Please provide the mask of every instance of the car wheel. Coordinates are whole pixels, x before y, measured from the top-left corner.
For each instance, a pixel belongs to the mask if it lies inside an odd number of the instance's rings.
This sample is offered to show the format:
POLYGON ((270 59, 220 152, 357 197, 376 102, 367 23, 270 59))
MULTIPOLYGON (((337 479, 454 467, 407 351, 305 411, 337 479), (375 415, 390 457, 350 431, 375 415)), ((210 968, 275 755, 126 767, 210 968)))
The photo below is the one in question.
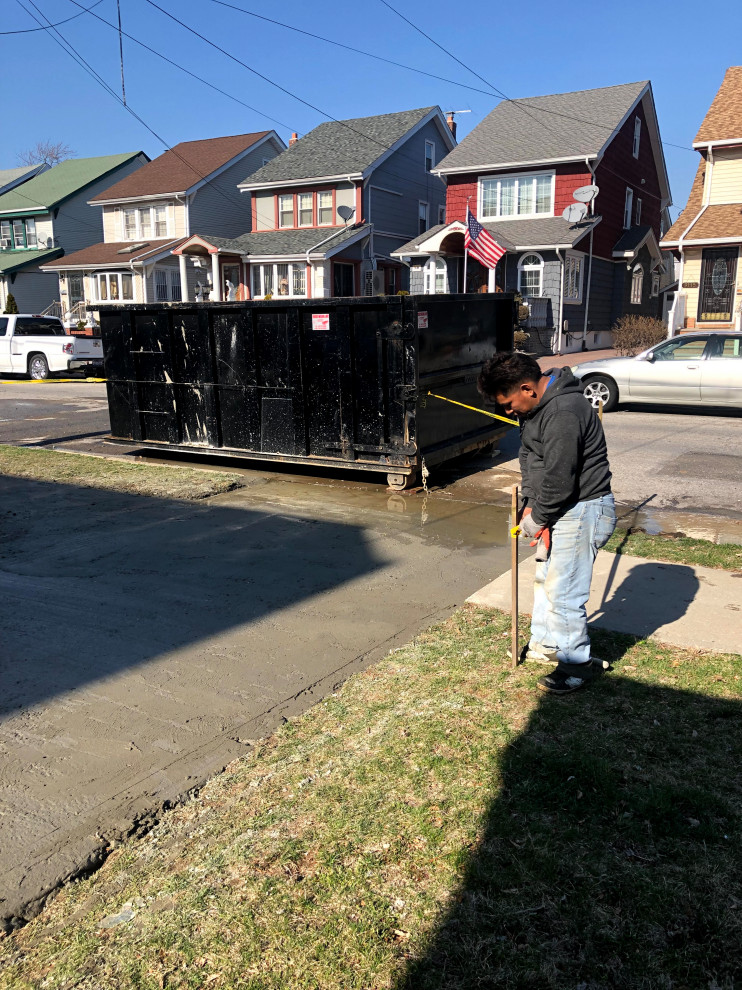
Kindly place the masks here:
POLYGON ((618 390, 616 384, 611 379, 604 377, 593 377, 588 380, 583 382, 583 393, 593 407, 598 410, 601 404, 605 412, 612 411, 618 405, 618 390))
POLYGON ((28 372, 30 377, 35 380, 46 380, 49 376, 49 367, 45 355, 41 354, 34 354, 29 358, 28 367, 28 372))

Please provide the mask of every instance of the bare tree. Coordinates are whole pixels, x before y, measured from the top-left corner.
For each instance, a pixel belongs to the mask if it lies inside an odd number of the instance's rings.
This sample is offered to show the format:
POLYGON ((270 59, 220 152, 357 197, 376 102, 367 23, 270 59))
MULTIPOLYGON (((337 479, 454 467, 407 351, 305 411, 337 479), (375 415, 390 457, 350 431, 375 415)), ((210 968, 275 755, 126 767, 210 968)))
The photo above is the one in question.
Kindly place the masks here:
POLYGON ((32 165, 45 163, 51 166, 71 157, 75 154, 74 150, 63 142, 39 141, 30 149, 19 154, 17 160, 19 165, 32 165))

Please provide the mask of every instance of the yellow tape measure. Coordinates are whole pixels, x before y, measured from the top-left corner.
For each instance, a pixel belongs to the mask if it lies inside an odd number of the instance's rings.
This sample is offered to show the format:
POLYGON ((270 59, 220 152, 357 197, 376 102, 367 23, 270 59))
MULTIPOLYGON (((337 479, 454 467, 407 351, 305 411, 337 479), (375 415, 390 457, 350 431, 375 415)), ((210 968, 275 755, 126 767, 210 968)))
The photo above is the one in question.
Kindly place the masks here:
POLYGON ((502 421, 514 426, 519 426, 519 422, 490 412, 477 407, 474 407, 445 397, 428 391, 427 395, 437 398, 443 401, 445 401, 482 414, 488 417, 502 421))

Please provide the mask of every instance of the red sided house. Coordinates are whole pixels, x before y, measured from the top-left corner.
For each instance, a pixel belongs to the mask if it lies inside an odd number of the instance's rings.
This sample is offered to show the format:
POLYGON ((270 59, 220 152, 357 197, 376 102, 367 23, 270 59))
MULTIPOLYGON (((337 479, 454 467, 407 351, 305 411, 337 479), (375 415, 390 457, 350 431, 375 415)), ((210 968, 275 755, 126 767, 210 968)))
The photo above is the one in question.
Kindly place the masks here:
MULTIPOLYGON (((661 315, 663 287, 672 280, 671 268, 657 246, 669 218, 670 190, 650 82, 640 82, 590 90, 502 102, 433 170, 447 181, 446 219, 392 253, 410 265, 411 292, 519 291, 531 308, 531 326, 538 329, 542 347, 560 352, 608 346, 612 324, 624 313, 661 315), (506 252, 493 270, 468 257, 464 287, 463 235, 467 206, 506 252), (584 209, 576 204, 575 191, 597 185, 598 191, 584 209), (562 214, 572 206, 570 220, 562 214)), ((577 199, 589 198, 589 192, 577 192, 577 199)))

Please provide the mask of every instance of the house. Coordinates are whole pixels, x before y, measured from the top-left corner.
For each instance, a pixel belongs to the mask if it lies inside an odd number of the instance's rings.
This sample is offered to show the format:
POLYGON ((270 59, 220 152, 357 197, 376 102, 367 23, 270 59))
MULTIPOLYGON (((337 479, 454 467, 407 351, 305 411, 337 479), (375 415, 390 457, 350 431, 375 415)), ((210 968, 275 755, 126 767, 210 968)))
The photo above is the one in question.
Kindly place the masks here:
POLYGON ((406 286, 406 268, 391 254, 395 249, 442 218, 445 205, 445 184, 432 171, 456 144, 438 106, 321 124, 299 140, 294 133, 286 151, 238 185, 251 209, 251 222, 240 237, 210 237, 202 227, 173 252, 212 269, 218 293, 210 298, 317 297, 393 293, 406 286))
POLYGON ((35 166, 36 174, 0 195, 0 311, 4 310, 8 293, 12 293, 21 312, 41 313, 58 301, 58 278, 42 268, 43 263, 92 244, 100 237, 100 223, 91 215, 86 201, 117 179, 136 171, 149 160, 142 151, 82 159, 68 159, 50 168, 35 166))
POLYGON ((102 211, 103 240, 49 262, 43 269, 58 276, 63 314, 76 315, 97 304, 178 301, 195 292, 200 273, 193 267, 189 270, 170 252, 195 229, 211 230, 226 237, 250 228, 250 205, 235 189, 239 180, 277 156, 286 146, 273 130, 180 143, 137 171, 89 197, 89 205, 102 211))
POLYGON ((740 251, 742 247, 742 65, 729 68, 692 144, 700 155, 700 160, 686 207, 664 237, 661 246, 674 252, 679 259, 679 290, 671 316, 671 329, 742 329, 742 274, 740 270, 740 251))
POLYGON ((412 292, 519 291, 531 308, 532 326, 541 327, 542 345, 563 352, 608 344, 611 325, 624 313, 659 315, 664 264, 658 244, 671 199, 667 174, 650 82, 639 82, 597 89, 501 102, 434 170, 447 180, 446 220, 392 252, 410 265, 410 284, 412 292), (464 228, 467 206, 507 252, 492 271, 469 256, 464 286, 464 228), (593 186, 599 187, 593 199, 580 206, 576 200, 590 200, 593 186))

